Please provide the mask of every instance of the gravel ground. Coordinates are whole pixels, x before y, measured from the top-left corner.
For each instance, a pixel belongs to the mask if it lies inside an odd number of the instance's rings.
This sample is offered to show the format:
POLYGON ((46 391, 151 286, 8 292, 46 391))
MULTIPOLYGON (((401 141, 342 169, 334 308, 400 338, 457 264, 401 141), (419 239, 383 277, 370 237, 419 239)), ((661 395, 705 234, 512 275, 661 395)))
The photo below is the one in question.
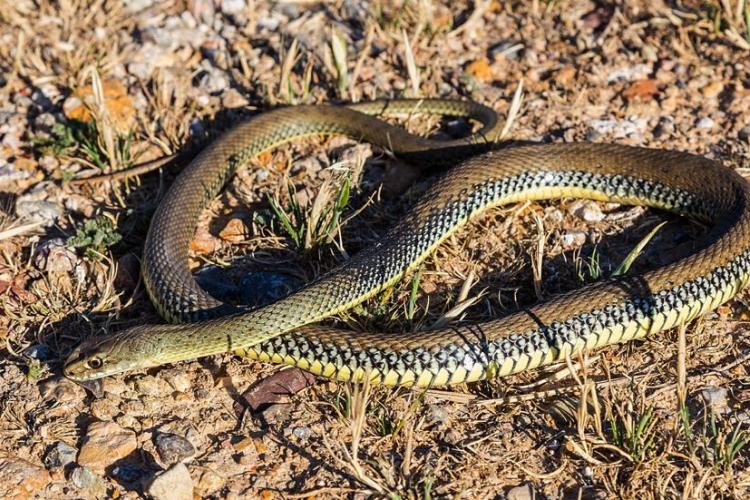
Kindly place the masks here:
MULTIPOLYGON (((484 103, 509 120, 507 138, 545 142, 595 141, 684 150, 718 159, 745 174, 750 172, 750 9, 743 0, 664 2, 547 2, 315 1, 153 0, 35 2, 16 0, 0 7, 0 334, 0 497, 16 498, 356 497, 364 496, 498 498, 746 497, 750 488, 748 335, 747 293, 683 329, 582 357, 571 370, 564 367, 426 393, 295 379, 299 374, 227 355, 106 379, 99 397, 62 378, 60 360, 80 339, 158 319, 139 279, 139 260, 146 228, 161 195, 192 156, 220 133, 243 118, 278 105, 395 97, 465 97, 484 103), (173 154, 177 159, 158 171, 120 182, 82 185, 71 181, 173 154), (269 396, 268 379, 305 387, 295 395, 269 396), (538 394, 549 388, 572 388, 563 397, 538 394), (534 400, 509 403, 504 397, 533 394, 534 400), (247 389, 248 408, 240 412, 236 404, 247 389)), ((305 141, 256 158, 208 209, 191 245, 191 264, 213 294, 248 304, 264 303, 313 278, 379 238, 432 181, 411 167, 368 145, 332 137, 305 141), (343 226, 297 234, 284 228, 275 209, 286 211, 294 227, 314 216, 315 201, 335 200, 344 183, 351 184, 350 206, 342 212, 343 226)), ((704 230, 699 225, 652 210, 562 199, 490 210, 442 245, 417 274, 334 321, 354 329, 426 327, 445 320, 480 321, 608 275, 657 224, 666 221, 636 262, 637 271, 669 261, 670 250, 704 230), (542 268, 534 268, 542 241, 542 268)), ((465 133, 472 125, 456 120, 438 122, 417 116, 402 124, 413 131, 444 136, 465 133)))

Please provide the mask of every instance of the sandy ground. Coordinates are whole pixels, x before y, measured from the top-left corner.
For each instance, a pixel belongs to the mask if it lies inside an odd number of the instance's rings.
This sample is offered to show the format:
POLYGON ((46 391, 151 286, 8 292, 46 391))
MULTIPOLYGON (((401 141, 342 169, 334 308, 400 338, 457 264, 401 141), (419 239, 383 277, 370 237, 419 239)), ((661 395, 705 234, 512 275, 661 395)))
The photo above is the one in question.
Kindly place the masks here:
MULTIPOLYGON (((182 166, 217 135, 245 117, 277 105, 399 97, 465 97, 486 104, 510 120, 507 138, 547 142, 594 141, 677 149, 716 158, 746 174, 750 155, 750 8, 743 2, 463 2, 397 1, 277 2, 239 0, 48 2, 0 1, 0 332, 0 496, 26 498, 353 497, 570 498, 745 497, 750 487, 748 431, 750 420, 746 293, 687 328, 584 356, 573 375, 555 376, 563 367, 454 388, 444 393, 362 388, 322 381, 276 404, 236 413, 239 394, 279 369, 227 355, 107 379, 100 398, 61 378, 61 360, 81 338, 159 319, 139 281, 139 258, 151 214, 182 166), (122 182, 75 186, 70 179, 116 170, 173 153, 178 158, 164 169, 122 182), (534 400, 510 403, 497 398, 534 393, 534 400), (561 386, 573 388, 563 397, 536 393, 561 386)), ((239 173, 207 211, 191 245, 194 266, 206 287, 235 301, 257 303, 316 276, 382 236, 430 183, 432 178, 366 144, 335 138, 305 141, 259 157, 239 173), (294 225, 309 219, 315 199, 333 200, 344 181, 353 186, 343 225, 295 239, 281 224, 270 200, 291 214, 292 198, 300 207, 294 225)), ((568 200, 491 209, 442 245, 419 272, 336 321, 355 329, 405 329, 426 327, 465 304, 455 321, 482 321, 608 275, 659 222, 666 221, 636 261, 634 273, 664 263, 674 247, 703 231, 699 225, 652 210, 568 200), (542 239, 542 269, 533 272, 542 239)), ((414 118, 403 124, 415 132, 443 135, 466 133, 469 123, 414 118)))

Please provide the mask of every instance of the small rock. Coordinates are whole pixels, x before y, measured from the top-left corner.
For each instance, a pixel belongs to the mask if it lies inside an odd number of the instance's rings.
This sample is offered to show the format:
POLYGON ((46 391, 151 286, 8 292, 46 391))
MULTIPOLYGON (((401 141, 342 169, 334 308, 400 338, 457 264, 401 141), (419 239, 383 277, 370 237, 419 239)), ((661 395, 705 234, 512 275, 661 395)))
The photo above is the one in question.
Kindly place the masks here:
POLYGON ((238 217, 231 218, 220 232, 219 237, 228 242, 233 243, 239 243, 247 240, 250 236, 249 229, 242 218, 238 217))
POLYGON ((718 96, 722 91, 724 87, 720 81, 713 81, 703 87, 701 91, 704 97, 709 98, 714 98, 718 96))
POLYGON ((44 464, 48 469, 63 468, 75 461, 78 450, 75 448, 59 440, 47 453, 44 458, 44 464))
POLYGON ((715 124, 714 120, 708 117, 706 117, 699 119, 696 123, 696 127, 702 129, 711 129, 713 128, 715 124))
POLYGON ((85 439, 78 456, 78 464, 89 467, 95 471, 103 473, 106 468, 136 450, 137 446, 136 436, 134 432, 122 428, 113 422, 100 421, 89 425, 85 439))
POLYGON ((82 467, 78 466, 72 471, 68 480, 88 498, 105 498, 108 486, 106 480, 87 467, 82 467))
POLYGON ((222 0, 220 8, 222 13, 226 15, 231 15, 231 16, 240 14, 246 9, 247 5, 245 0, 222 0))
POLYGON ((666 117, 662 117, 659 121, 653 132, 654 137, 657 138, 667 137, 675 133, 675 126, 674 121, 670 118, 666 117))
POLYGON ((60 377, 51 378, 43 382, 39 387, 40 394, 45 401, 53 401, 57 404, 66 404, 79 402, 86 396, 83 388, 74 382, 66 378, 60 377))
POLYGON ((750 141, 750 126, 746 126, 739 130, 738 134, 738 138, 741 140, 746 141, 750 141))
POLYGON ((192 479, 186 466, 182 462, 174 465, 164 472, 158 475, 148 487, 145 492, 155 500, 193 500, 193 484, 192 479))
POLYGON ((204 71, 202 75, 199 76, 198 87, 200 88, 209 94, 216 95, 229 88, 229 82, 224 73, 211 67, 211 69, 204 71))
POLYGON ((573 230, 567 232, 562 235, 561 240, 563 247, 567 250, 580 247, 585 244, 587 236, 586 232, 582 231, 577 231, 573 230))
POLYGON ((293 277, 283 273, 271 271, 257 271, 248 273, 240 280, 240 300, 242 304, 257 307, 266 305, 287 295, 300 287, 301 285, 300 281, 293 277))
POLYGON ((554 78, 556 84, 562 87, 568 87, 572 83, 574 79, 576 74, 576 70, 574 66, 568 65, 559 70, 556 74, 554 78))
POLYGON ((63 204, 67 210, 80 214, 87 218, 91 218, 94 214, 94 207, 90 198, 72 193, 66 195, 63 204))
POLYGON ((155 443, 160 459, 164 465, 170 466, 178 462, 186 462, 195 455, 196 451, 192 444, 185 438, 176 434, 170 433, 158 433, 155 439, 155 443))
POLYGON ((23 355, 29 358, 34 359, 45 362, 50 360, 54 358, 52 351, 48 345, 44 344, 35 344, 23 350, 23 355))
POLYGON ((706 404, 715 415, 724 415, 731 412, 727 397, 729 392, 725 388, 716 386, 709 386, 701 390, 700 394, 706 404))
POLYGON ((151 475, 149 471, 136 465, 128 464, 114 467, 112 471, 112 477, 116 478, 119 481, 126 483, 137 484, 142 479, 151 475))
POLYGON ((29 170, 17 168, 13 165, 5 163, 4 160, 0 159, 0 187, 7 186, 26 179, 30 177, 31 173, 29 170))
POLYGON ((123 0, 124 8, 129 12, 134 14, 138 12, 146 9, 152 6, 155 0, 123 0))
POLYGON ((485 58, 480 58, 470 63, 466 68, 466 72, 480 82, 485 83, 491 82, 494 78, 494 74, 488 60, 485 58))
POLYGON ((511 488, 506 494, 507 500, 534 500, 535 494, 533 486, 529 483, 527 483, 511 488))
POLYGON ((270 175, 268 170, 264 168, 261 168, 256 171, 255 176, 256 180, 259 181, 263 181, 267 179, 268 179, 269 175, 270 175))
POLYGON ((194 235, 190 243, 190 250, 199 255, 211 253, 217 250, 220 245, 219 240, 209 233, 207 229, 199 226, 194 235))
POLYGON ((163 378, 175 391, 180 392, 187 392, 191 387, 191 383, 190 379, 188 375, 181 371, 172 371, 163 374, 163 378))
POLYGON ((427 419, 428 423, 437 427, 442 427, 448 423, 449 417, 448 413, 444 407, 436 404, 429 404, 427 410, 427 419))
POLYGON ((223 488, 227 480, 221 475, 212 469, 207 467, 201 470, 196 486, 197 494, 201 497, 205 497, 213 495, 223 488))
POLYGON ((42 222, 46 226, 51 226, 62 214, 61 208, 55 203, 45 200, 33 200, 29 199, 25 196, 21 196, 16 201, 15 210, 17 217, 33 222, 42 222))
POLYGON ((645 78, 652 72, 650 66, 645 64, 640 64, 632 66, 616 69, 610 72, 607 77, 607 82, 610 83, 618 81, 631 81, 645 78))
POLYGON ((21 499, 37 497, 40 491, 44 489, 51 481, 51 476, 45 469, 29 462, 4 453, 0 455, 0 498, 17 498, 21 499))
POLYGON ((295 436, 301 440, 305 440, 309 438, 312 434, 311 430, 306 426, 303 426, 299 427, 295 427, 292 432, 295 436))
POLYGON ((273 404, 261 412, 262 418, 267 425, 280 425, 290 420, 291 419, 292 405, 290 404, 273 404))
POLYGON ((650 79, 639 80, 632 83, 628 88, 623 91, 623 96, 628 102, 637 101, 649 101, 659 92, 658 83, 657 81, 650 79))
POLYGON ((74 251, 66 247, 65 242, 60 238, 54 238, 41 243, 37 248, 34 257, 34 264, 40 270, 50 273, 58 273, 69 272, 73 270, 77 264, 78 258, 74 251))
POLYGON ((598 205, 594 202, 587 200, 578 200, 569 206, 569 212, 581 219, 587 222, 601 222, 605 217, 598 205))
POLYGON ((247 106, 249 102, 240 92, 233 88, 229 88, 223 92, 222 97, 222 104, 224 108, 232 109, 233 108, 239 108, 247 106))

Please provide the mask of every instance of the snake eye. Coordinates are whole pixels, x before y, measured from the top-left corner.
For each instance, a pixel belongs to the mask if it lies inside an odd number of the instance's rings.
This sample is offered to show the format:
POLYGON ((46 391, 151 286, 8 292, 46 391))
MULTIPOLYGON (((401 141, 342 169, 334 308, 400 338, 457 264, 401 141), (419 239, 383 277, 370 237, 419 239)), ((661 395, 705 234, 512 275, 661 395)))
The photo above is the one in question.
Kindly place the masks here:
POLYGON ((102 359, 100 358, 96 357, 91 359, 87 362, 88 369, 89 368, 95 370, 101 369, 104 363, 102 359))

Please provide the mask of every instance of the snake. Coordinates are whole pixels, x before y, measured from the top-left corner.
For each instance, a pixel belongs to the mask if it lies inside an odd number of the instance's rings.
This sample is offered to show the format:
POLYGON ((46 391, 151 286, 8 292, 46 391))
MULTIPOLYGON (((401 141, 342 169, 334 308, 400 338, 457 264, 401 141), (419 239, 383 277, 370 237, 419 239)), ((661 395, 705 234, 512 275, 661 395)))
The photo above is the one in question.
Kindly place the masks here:
POLYGON ((690 153, 613 144, 582 142, 497 145, 503 126, 493 109, 469 100, 432 99, 400 99, 341 105, 325 104, 281 107, 258 114, 235 126, 209 145, 179 174, 154 213, 144 246, 142 272, 146 290, 166 324, 137 325, 112 334, 89 336, 71 352, 62 372, 75 381, 93 381, 111 375, 229 352, 257 360, 294 366, 329 379, 394 386, 437 387, 501 377, 564 360, 577 353, 637 339, 684 324, 730 300, 746 283, 750 274, 750 188, 742 175, 714 160, 690 153), (425 172, 441 167, 431 185, 382 238, 295 291, 267 305, 249 310, 223 303, 199 287, 188 266, 189 246, 202 211, 235 173, 257 155, 300 137, 341 135, 369 143, 407 159, 414 158, 425 172), (458 321, 442 328, 403 332, 351 331, 326 324, 326 320, 397 284, 406 274, 416 269, 443 241, 477 215, 490 208, 523 201, 578 198, 650 207, 699 221, 704 229, 683 254, 647 271, 602 279, 489 321, 474 323, 458 321), (461 117, 482 126, 473 135, 444 141, 412 134, 385 119, 417 113, 461 117))

